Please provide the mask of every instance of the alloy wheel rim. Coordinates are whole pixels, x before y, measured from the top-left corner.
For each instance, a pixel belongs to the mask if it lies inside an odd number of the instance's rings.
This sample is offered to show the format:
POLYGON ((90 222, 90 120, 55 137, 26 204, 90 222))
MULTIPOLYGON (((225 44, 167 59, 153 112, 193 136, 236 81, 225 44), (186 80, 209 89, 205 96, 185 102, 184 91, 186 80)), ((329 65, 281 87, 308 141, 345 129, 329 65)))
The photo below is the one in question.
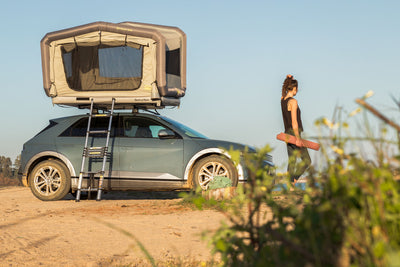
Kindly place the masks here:
POLYGON ((37 173, 36 173, 34 181, 34 185, 37 191, 38 192, 43 195, 48 196, 53 194, 57 192, 57 191, 60 187, 61 181, 61 176, 58 169, 49 166, 41 168, 37 173))
POLYGON ((220 176, 229 177, 229 175, 227 167, 223 164, 219 162, 209 162, 207 163, 202 166, 198 175, 198 179, 200 187, 204 190, 207 190, 208 188, 209 183, 215 178, 213 177, 220 176))

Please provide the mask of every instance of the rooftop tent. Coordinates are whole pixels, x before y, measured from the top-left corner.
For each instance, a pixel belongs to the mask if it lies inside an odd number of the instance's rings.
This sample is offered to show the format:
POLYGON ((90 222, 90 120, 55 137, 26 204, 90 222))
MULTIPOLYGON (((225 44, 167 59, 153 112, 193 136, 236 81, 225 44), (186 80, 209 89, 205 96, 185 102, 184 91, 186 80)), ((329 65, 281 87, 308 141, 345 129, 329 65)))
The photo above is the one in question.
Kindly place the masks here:
POLYGON ((41 42, 43 81, 44 89, 47 95, 52 98, 53 104, 57 104, 81 107, 87 106, 93 99, 96 103, 108 107, 114 97, 117 109, 126 109, 135 106, 141 106, 149 108, 161 108, 167 106, 178 106, 186 90, 186 36, 180 29, 173 27, 132 22, 114 23, 97 22, 45 34, 41 42))

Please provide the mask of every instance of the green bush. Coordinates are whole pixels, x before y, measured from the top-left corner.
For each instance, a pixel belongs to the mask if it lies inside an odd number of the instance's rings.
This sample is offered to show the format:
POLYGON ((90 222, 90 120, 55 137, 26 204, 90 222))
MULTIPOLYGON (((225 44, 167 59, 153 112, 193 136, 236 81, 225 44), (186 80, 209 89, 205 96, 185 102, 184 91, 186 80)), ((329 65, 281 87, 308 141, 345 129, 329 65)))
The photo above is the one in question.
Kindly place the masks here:
MULTIPOLYGON (((333 127, 340 135, 334 134, 329 138, 324 140, 319 172, 314 169, 308 171, 306 190, 287 191, 290 186, 288 177, 281 177, 286 186, 276 193, 274 182, 277 178, 269 175, 270 171, 262 163, 265 153, 272 151, 268 146, 255 153, 241 155, 249 167, 249 182, 237 189, 237 196, 228 203, 215 201, 215 205, 224 205, 222 210, 226 215, 229 223, 222 225, 211 238, 213 252, 221 255, 224 266, 396 266, 400 261, 400 184, 394 177, 398 171, 399 162, 397 156, 390 156, 383 150, 384 146, 377 143, 376 138, 371 141, 371 150, 375 155, 374 161, 360 153, 354 153, 356 140, 349 135, 343 137, 342 132, 347 130, 349 123, 341 122, 335 127, 324 119, 315 123, 322 128, 327 128, 331 133, 333 127)), ((196 204, 207 203, 196 198, 196 204)))
POLYGON ((221 188, 232 187, 232 182, 228 177, 220 176, 215 176, 210 182, 208 186, 208 190, 211 190, 221 188))

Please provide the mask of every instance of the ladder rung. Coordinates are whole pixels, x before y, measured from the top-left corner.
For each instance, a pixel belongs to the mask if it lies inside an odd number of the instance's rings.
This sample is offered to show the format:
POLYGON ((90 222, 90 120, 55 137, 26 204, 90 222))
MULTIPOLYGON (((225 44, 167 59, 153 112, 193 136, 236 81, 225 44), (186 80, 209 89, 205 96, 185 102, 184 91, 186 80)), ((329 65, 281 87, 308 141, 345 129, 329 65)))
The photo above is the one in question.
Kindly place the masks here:
POLYGON ((100 170, 101 171, 93 172, 83 172, 82 175, 85 176, 90 175, 101 174, 104 172, 100 170))
POLYGON ((103 152, 107 150, 107 147, 88 147, 86 150, 86 151, 91 152, 103 152))
POLYGON ((91 117, 110 117, 111 115, 111 113, 104 113, 100 114, 92 114, 91 117))
POLYGON ((105 156, 106 155, 107 147, 90 147, 88 148, 84 148, 83 155, 85 157, 92 157, 96 158, 97 157, 101 158, 105 156))
POLYGON ((87 158, 103 158, 104 156, 104 154, 100 153, 90 153, 82 155, 87 158))
POLYGON ((90 192, 88 191, 94 192, 100 190, 97 188, 92 188, 88 189, 81 189, 82 192, 90 192))
POLYGON ((91 134, 97 134, 101 133, 106 134, 108 133, 108 130, 89 130, 88 133, 91 134))

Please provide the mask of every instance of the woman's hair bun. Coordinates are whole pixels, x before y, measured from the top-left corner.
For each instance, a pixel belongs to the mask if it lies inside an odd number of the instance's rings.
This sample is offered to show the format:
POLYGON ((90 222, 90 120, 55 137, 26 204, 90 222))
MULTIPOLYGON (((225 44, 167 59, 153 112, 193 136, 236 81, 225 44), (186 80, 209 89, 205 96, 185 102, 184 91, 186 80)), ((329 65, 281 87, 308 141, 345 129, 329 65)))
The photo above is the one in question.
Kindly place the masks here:
POLYGON ((288 74, 285 79, 282 88, 282 97, 285 97, 288 91, 293 89, 293 88, 298 86, 297 80, 295 80, 291 74, 288 74))

